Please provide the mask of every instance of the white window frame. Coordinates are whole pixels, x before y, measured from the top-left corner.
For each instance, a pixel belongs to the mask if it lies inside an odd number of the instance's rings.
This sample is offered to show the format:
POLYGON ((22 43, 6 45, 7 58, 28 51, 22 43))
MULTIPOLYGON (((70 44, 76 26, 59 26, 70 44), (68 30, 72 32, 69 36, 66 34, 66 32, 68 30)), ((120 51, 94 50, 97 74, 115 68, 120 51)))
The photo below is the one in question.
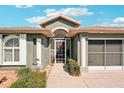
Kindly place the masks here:
MULTIPOLYGON (((1 57, 0 60, 2 60, 1 64, 0 65, 27 65, 27 47, 26 38, 27 38, 26 34, 19 34, 19 36, 17 36, 13 34, 14 35, 9 35, 6 37, 5 37, 4 41, 3 39, 1 45, 0 43, 1 47, 1 52, 2 50, 1 54, 2 53, 0 57, 1 57), (14 38, 15 37, 19 39, 19 49, 18 47, 19 51, 19 61, 15 62, 17 61, 11 62, 7 62, 9 61, 5 62, 4 59, 4 43, 5 41, 11 39, 9 38, 14 38)), ((1 42, 1 37, 0 40, 1 42)))
MULTIPOLYGON (((6 37, 5 37, 3 41, 3 61, 3 65, 14 65, 19 63, 20 62, 20 57, 19 59, 19 61, 14 61, 14 51, 15 49, 19 49, 19 56, 20 56, 20 46, 18 47, 5 47, 5 43, 10 39, 17 38, 19 41, 19 37, 15 35, 10 35, 6 37), (4 55, 5 51, 4 50, 6 49, 11 49, 12 51, 12 61, 6 61, 4 60, 5 58, 5 53, 4 55)), ((20 45, 20 44, 19 43, 19 45, 20 45)))

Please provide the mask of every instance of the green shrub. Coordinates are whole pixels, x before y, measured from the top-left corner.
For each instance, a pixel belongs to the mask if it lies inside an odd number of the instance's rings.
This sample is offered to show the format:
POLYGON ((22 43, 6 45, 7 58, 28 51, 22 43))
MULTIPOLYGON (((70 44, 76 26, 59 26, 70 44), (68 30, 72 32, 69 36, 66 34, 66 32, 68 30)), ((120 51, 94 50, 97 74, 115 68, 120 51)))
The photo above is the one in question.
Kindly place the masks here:
POLYGON ((31 68, 27 67, 24 67, 17 69, 17 71, 16 71, 19 76, 24 77, 30 74, 31 72, 31 68))
POLYGON ((20 79, 18 80, 9 87, 14 88, 45 88, 46 86, 47 80, 46 73, 38 71, 39 70, 33 70, 33 71, 29 68, 20 68, 22 69, 18 70, 18 73, 20 77, 20 79), (27 72, 24 72, 25 71, 27 72))
POLYGON ((25 77, 24 77, 18 80, 11 85, 10 88, 27 88, 28 76, 27 76, 25 77))
POLYGON ((46 86, 46 82, 47 82, 46 78, 46 74, 44 73, 39 72, 41 71, 33 71, 35 72, 31 72, 33 73, 31 74, 29 79, 27 83, 27 87, 32 88, 45 88, 46 86))
POLYGON ((69 74, 73 76, 79 76, 80 74, 80 66, 78 66, 78 64, 75 60, 71 59, 68 59, 68 62, 67 62, 69 74))

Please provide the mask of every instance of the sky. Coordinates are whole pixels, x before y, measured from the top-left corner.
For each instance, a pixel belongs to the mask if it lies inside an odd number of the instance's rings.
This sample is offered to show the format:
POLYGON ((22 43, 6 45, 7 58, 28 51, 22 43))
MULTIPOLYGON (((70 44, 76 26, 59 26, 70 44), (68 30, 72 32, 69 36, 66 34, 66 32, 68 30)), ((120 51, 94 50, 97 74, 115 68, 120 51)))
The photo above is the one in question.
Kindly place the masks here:
POLYGON ((115 5, 40 5, 5 5, 0 5, 0 27, 40 27, 39 24, 44 20, 55 15, 59 14, 63 14, 74 19, 79 22, 80 22, 82 29, 83 27, 100 26, 124 26, 124 6, 117 5, 113 6, 115 5))

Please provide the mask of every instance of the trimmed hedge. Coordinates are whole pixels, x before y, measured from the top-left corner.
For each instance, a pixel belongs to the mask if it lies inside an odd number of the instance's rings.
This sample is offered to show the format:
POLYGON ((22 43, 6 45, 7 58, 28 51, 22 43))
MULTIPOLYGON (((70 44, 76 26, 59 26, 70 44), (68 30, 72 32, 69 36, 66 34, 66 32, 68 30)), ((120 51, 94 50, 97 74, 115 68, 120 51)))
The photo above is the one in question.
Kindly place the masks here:
POLYGON ((69 74, 73 76, 80 76, 80 67, 76 61, 72 59, 68 59, 68 62, 67 62, 69 74))
POLYGON ((31 68, 27 67, 23 67, 18 69, 17 69, 16 73, 19 75, 17 76, 24 77, 28 75, 32 72, 31 68))
POLYGON ((45 88, 46 86, 47 80, 46 73, 45 72, 41 72, 38 70, 33 70, 33 71, 29 68, 22 68, 19 70, 18 68, 17 73, 20 77, 20 79, 18 80, 9 87, 14 88, 45 88))

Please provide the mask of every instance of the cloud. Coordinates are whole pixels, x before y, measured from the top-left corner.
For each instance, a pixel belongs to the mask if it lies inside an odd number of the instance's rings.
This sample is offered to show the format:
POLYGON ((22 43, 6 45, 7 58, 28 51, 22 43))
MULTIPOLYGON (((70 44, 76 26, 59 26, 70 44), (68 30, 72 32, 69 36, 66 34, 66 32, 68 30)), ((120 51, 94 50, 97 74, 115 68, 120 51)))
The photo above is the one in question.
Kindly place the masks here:
POLYGON ((98 26, 111 27, 124 27, 124 17, 118 17, 116 18, 111 21, 108 20, 107 22, 107 20, 104 22, 94 25, 94 26, 98 26))
POLYGON ((42 21, 46 19, 48 17, 42 16, 44 17, 38 16, 34 17, 36 16, 29 18, 26 19, 26 21, 32 24, 38 24, 42 21))
POLYGON ((115 18, 113 21, 113 22, 118 23, 124 23, 124 17, 117 17, 119 18, 115 18))
POLYGON ((124 27, 124 23, 119 24, 119 23, 107 22, 102 22, 104 23, 100 23, 92 26, 96 26, 109 27, 124 27))
POLYGON ((46 15, 47 16, 40 17, 42 16, 36 16, 29 18, 26 19, 26 21, 32 24, 38 24, 42 21, 52 16, 58 15, 59 14, 63 14, 69 16, 76 16, 89 15, 93 15, 94 13, 89 11, 87 8, 62 8, 60 9, 47 9, 44 11, 46 15))
POLYGON ((51 16, 53 16, 59 14, 63 14, 69 16, 76 16, 89 15, 93 15, 94 13, 89 11, 88 8, 65 8, 61 9, 57 9, 59 10, 55 9, 46 9, 45 12, 48 17, 51 16))
POLYGON ((30 8, 34 6, 30 5, 17 5, 14 7, 19 8, 30 8))

